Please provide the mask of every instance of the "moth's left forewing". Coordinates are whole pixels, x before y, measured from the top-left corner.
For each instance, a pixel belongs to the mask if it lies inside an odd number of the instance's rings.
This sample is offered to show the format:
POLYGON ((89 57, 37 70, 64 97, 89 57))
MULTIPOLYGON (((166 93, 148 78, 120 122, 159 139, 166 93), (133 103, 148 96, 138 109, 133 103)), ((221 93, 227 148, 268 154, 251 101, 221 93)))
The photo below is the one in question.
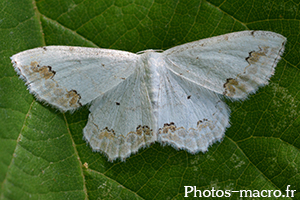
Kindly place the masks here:
POLYGON ((178 46, 170 49, 164 52, 169 63, 168 68, 181 76, 219 94, 223 94, 234 99, 242 99, 246 98, 248 94, 256 91, 259 87, 267 84, 270 77, 274 74, 274 70, 284 50, 286 38, 281 35, 272 32, 264 31, 242 31, 197 41, 178 46))
POLYGON ((39 101, 45 102, 63 111, 73 110, 90 102, 107 91, 111 89, 126 79, 134 70, 134 64, 137 59, 136 54, 124 51, 95 48, 60 46, 47 46, 24 51, 14 55, 11 57, 14 68, 20 76, 25 82, 30 92, 34 94, 39 101))

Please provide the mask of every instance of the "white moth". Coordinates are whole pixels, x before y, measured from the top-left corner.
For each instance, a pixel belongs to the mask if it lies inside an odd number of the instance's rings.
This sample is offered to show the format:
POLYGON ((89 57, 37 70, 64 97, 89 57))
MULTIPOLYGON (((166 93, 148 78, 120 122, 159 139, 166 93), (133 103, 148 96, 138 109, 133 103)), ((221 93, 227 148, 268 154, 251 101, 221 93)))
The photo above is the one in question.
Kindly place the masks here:
POLYGON ((230 111, 227 105, 221 100, 223 95, 233 100, 242 100, 262 86, 267 85, 284 50, 286 38, 276 33, 264 31, 242 31, 201 40, 177 46, 160 53, 154 50, 146 50, 139 54, 116 50, 92 48, 61 46, 52 46, 37 48, 19 53, 11 57, 14 68, 38 100, 49 103, 63 112, 76 109, 86 104, 91 104, 88 121, 83 131, 84 138, 89 143, 93 150, 105 153, 111 162, 119 157, 123 161, 132 154, 156 141, 162 144, 169 144, 178 149, 184 149, 191 153, 204 152, 216 141, 220 141, 223 137, 226 128, 230 126, 229 121, 230 111))

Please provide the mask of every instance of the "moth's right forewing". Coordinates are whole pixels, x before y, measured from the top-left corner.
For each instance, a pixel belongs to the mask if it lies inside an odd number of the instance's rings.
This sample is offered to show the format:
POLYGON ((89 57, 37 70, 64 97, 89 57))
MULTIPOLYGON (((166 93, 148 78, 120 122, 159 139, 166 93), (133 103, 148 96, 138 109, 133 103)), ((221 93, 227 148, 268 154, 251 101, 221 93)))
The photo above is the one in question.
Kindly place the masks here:
POLYGON ((258 87, 268 84, 268 80, 273 74, 276 66, 284 49, 286 38, 281 35, 272 32, 264 31, 244 31, 237 32, 197 41, 178 46, 165 51, 164 54, 168 63, 168 68, 183 77, 219 94, 223 94, 234 99, 242 99, 246 98, 248 94, 256 91, 258 87))

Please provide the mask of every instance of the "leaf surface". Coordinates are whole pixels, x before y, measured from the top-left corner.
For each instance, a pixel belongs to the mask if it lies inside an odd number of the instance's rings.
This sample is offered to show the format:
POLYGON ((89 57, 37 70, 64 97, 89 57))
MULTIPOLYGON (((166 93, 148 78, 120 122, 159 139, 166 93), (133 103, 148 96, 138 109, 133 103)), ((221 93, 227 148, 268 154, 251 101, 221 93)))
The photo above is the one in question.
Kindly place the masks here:
MULTIPOLYGON (((291 189, 300 191, 300 158, 299 154, 300 142, 300 123, 299 110, 300 92, 299 57, 300 53, 299 24, 299 4, 294 1, 272 0, 251 1, 237 0, 222 1, 218 0, 201 1, 133 0, 98 1, 88 0, 43 0, 33 1, 1 0, 0 5, 0 131, 0 199, 184 199, 185 186, 196 186, 198 190, 263 190, 280 190, 284 195, 287 185, 291 185, 291 189), (207 153, 190 154, 182 150, 178 151, 170 146, 162 146, 156 143, 140 151, 123 162, 110 163, 102 154, 93 152, 82 138, 82 130, 87 122, 89 112, 87 106, 73 113, 62 113, 36 100, 26 89, 23 81, 19 79, 10 62, 10 56, 24 50, 47 45, 58 45, 98 47, 136 52, 147 49, 167 49, 180 44, 223 34, 243 30, 264 30, 271 31, 284 35, 288 40, 283 58, 279 63, 269 85, 260 89, 246 100, 239 102, 227 102, 231 109, 231 127, 226 131, 224 140, 211 146, 207 153)), ((232 194, 232 199, 238 199, 238 194, 232 194)), ((300 194, 296 191, 296 197, 300 198, 300 194)), ((195 195, 190 192, 189 197, 195 195)))

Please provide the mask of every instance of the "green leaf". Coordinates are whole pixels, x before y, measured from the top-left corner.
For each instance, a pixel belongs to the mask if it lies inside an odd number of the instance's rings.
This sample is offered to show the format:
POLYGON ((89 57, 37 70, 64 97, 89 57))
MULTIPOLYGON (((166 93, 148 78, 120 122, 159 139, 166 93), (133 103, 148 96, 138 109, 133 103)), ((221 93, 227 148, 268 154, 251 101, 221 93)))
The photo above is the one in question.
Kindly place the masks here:
MULTIPOLYGON (((185 186, 196 186, 198 190, 260 190, 280 190, 284 196, 287 185, 291 185, 290 189, 300 191, 300 157, 299 153, 300 143, 300 123, 299 110, 300 92, 299 57, 300 50, 299 25, 299 2, 286 0, 227 0, 191 1, 167 0, 107 0, 40 0, 36 1, 0 0, 0 138, 0 199, 184 199, 185 186), (182 150, 178 151, 169 146, 162 146, 156 143, 140 151, 123 162, 108 162, 104 155, 92 151, 82 138, 82 131, 87 121, 89 112, 87 106, 73 113, 62 113, 36 100, 26 89, 23 81, 19 79, 10 62, 10 56, 21 51, 45 45, 69 45, 99 47, 136 52, 147 49, 167 49, 190 41, 242 30, 268 30, 284 35, 288 40, 283 58, 279 63, 269 85, 260 89, 243 102, 227 102, 231 109, 231 127, 227 130, 224 140, 211 146, 207 153, 190 154, 182 150)), ((232 193, 232 199, 239 199, 238 193, 232 193)), ((300 193, 296 191, 296 197, 300 198, 300 193)), ((189 197, 195 195, 190 192, 189 197)))

